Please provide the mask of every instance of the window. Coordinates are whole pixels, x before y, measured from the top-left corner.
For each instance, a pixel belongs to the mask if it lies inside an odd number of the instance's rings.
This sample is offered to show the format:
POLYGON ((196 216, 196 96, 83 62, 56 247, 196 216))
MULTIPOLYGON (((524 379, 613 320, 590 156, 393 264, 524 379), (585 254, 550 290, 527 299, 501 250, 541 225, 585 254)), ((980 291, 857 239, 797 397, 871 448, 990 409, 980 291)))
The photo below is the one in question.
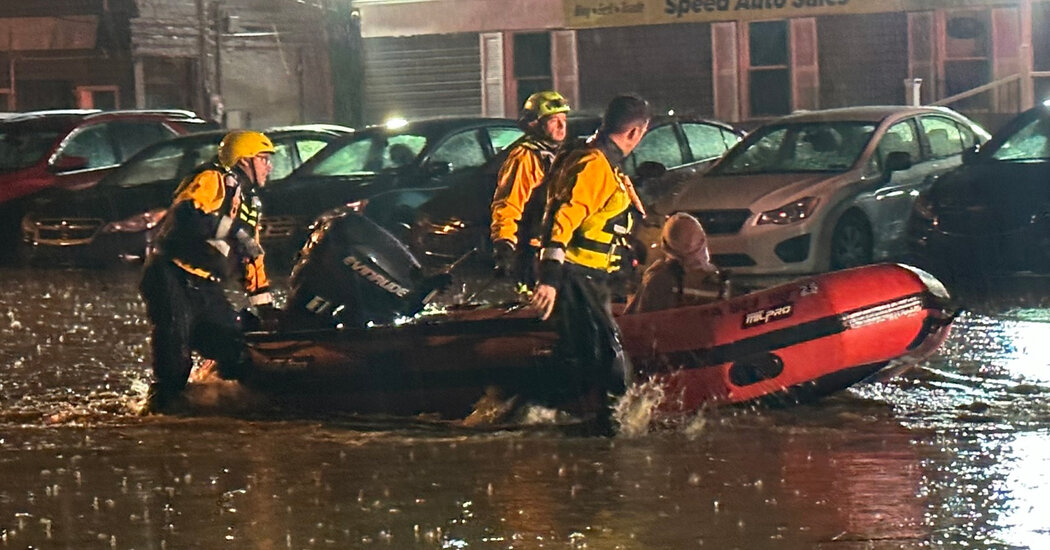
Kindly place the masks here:
POLYGON ((488 131, 490 140, 494 151, 499 151, 505 148, 516 140, 522 136, 523 132, 516 128, 489 128, 488 131))
POLYGON ((402 167, 411 164, 420 153, 425 145, 425 141, 420 141, 420 136, 410 135, 395 135, 389 137, 383 152, 383 165, 384 169, 393 169, 402 167))
POLYGON ((295 167, 294 149, 293 145, 286 142, 280 142, 275 144, 275 153, 271 156, 272 170, 268 178, 272 180, 282 179, 292 172, 295 167))
MULTIPOLYGON (((732 149, 728 157, 715 168, 721 174, 745 174, 811 172, 842 172, 853 166, 870 140, 875 128, 872 123, 844 121, 840 122, 803 122, 774 126, 761 127, 751 134, 743 144, 732 149)), ((918 152, 918 141, 911 136, 918 152)))
POLYGON ((118 150, 118 158, 120 162, 126 160, 146 146, 173 137, 175 133, 159 122, 115 122, 110 125, 118 150))
POLYGON ((686 137, 692 156, 692 160, 699 161, 717 158, 724 154, 726 150, 740 140, 738 136, 717 126, 699 123, 683 123, 682 128, 686 137))
MULTIPOLYGON (((949 96, 964 92, 989 82, 991 71, 990 55, 989 10, 973 10, 971 11, 957 11, 947 15, 945 26, 945 50, 944 67, 945 95, 949 96)), ((988 109, 989 94, 981 94, 955 103, 952 106, 957 109, 988 109)))
POLYGON ((151 182, 169 179, 176 179, 179 175, 179 168, 182 162, 184 153, 183 149, 175 145, 165 145, 157 149, 146 158, 139 157, 139 161, 125 166, 119 179, 115 180, 115 184, 124 187, 133 186, 151 182))
POLYGON ((788 27, 787 21, 772 21, 754 22, 749 24, 749 51, 750 55, 749 80, 750 113, 754 116, 784 115, 790 112, 791 106, 790 89, 788 27))
POLYGON ((968 149, 973 148, 979 141, 971 128, 961 124, 957 124, 963 143, 963 148, 968 149))
POLYGON ((470 130, 452 136, 439 146, 430 157, 430 161, 441 163, 450 163, 454 170, 463 168, 479 166, 485 162, 485 155, 476 130, 470 130))
POLYGON ((1050 157, 1050 120, 1043 117, 1038 117, 1023 126, 1004 140, 997 150, 991 155, 993 159, 1006 161, 1017 161, 1046 160, 1050 157))
POLYGON ((325 147, 328 143, 327 141, 311 139, 303 139, 296 141, 296 146, 300 162, 300 163, 305 162, 315 155, 319 151, 325 147))
POLYGON ((371 173, 395 167, 394 159, 391 158, 391 147, 397 160, 401 160, 398 151, 404 150, 397 145, 404 145, 413 158, 425 147, 427 140, 424 136, 409 134, 399 134, 387 137, 372 135, 342 143, 333 152, 317 162, 312 168, 312 174, 322 176, 342 176, 363 173, 371 173))
POLYGON ((87 163, 84 169, 92 169, 115 165, 119 162, 110 139, 108 125, 102 124, 84 127, 74 135, 67 143, 57 158, 78 157, 85 159, 87 163))
POLYGON ((118 86, 79 86, 75 88, 75 95, 77 99, 77 107, 84 109, 90 109, 113 110, 120 107, 119 90, 118 86))
POLYGON ((46 154, 50 153, 54 143, 59 137, 59 132, 52 130, 30 130, 15 126, 9 128, 0 129, 0 174, 25 168, 39 162, 46 154))
POLYGON ((930 116, 920 117, 920 122, 930 147, 930 158, 939 159, 961 154, 964 146, 962 137, 957 125, 953 120, 942 117, 930 116))
POLYGON ((517 85, 517 99, 516 108, 520 108, 528 97, 533 93, 554 88, 551 73, 551 55, 550 38, 547 32, 541 33, 516 33, 513 38, 513 72, 517 85))
POLYGON ((921 158, 919 142, 916 135, 912 121, 908 120, 896 124, 889 128, 886 133, 882 138, 877 148, 877 156, 880 167, 885 165, 886 157, 893 152, 905 152, 909 154, 914 163, 921 158))
POLYGON ((670 169, 684 164, 681 147, 672 124, 668 124, 663 126, 652 128, 648 131, 636 147, 625 166, 628 172, 633 174, 639 165, 645 162, 657 162, 670 169))

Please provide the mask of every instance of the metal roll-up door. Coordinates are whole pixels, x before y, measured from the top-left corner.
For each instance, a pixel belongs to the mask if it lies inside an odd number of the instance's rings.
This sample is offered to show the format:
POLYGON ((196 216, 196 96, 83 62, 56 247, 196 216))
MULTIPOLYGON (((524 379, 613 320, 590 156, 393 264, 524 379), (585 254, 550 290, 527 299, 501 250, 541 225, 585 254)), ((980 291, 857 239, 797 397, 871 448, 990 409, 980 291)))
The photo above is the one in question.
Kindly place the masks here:
POLYGON ((378 123, 392 117, 411 119, 440 116, 478 116, 482 110, 480 38, 476 33, 463 34, 368 38, 364 40, 365 77, 365 99, 364 116, 367 123, 378 123))

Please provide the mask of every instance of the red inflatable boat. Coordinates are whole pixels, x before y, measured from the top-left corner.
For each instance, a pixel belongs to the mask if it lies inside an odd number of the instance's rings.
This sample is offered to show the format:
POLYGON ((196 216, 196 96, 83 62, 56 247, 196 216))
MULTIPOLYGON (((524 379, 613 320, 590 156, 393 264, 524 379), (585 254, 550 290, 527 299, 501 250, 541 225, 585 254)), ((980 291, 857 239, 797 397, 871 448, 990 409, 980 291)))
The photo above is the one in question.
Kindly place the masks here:
MULTIPOLYGON (((897 264, 879 264, 805 278, 786 284, 712 304, 618 317, 626 348, 638 380, 652 379, 663 388, 666 398, 659 408, 666 416, 694 411, 704 405, 764 401, 789 402, 808 400, 842 390, 884 369, 893 362, 914 363, 929 355, 945 339, 951 319, 946 291, 938 281, 921 270, 897 264)), ((241 382, 271 394, 327 410, 337 409, 366 413, 407 414, 435 413, 447 418, 463 418, 486 389, 498 388, 506 395, 538 396, 545 401, 569 402, 585 394, 593 384, 559 362, 554 351, 558 339, 548 324, 536 320, 533 312, 520 307, 456 309, 444 315, 424 316, 407 324, 343 330, 329 329, 249 333, 254 366, 241 382)))
POLYGON ((937 280, 921 270, 898 264, 879 264, 820 275, 709 305, 619 317, 626 350, 640 374, 653 375, 667 396, 660 407, 667 412, 688 412, 708 403, 737 403, 757 400, 792 401, 808 400, 840 390, 877 373, 893 361, 911 365, 933 352, 945 339, 951 319, 947 293, 937 280))

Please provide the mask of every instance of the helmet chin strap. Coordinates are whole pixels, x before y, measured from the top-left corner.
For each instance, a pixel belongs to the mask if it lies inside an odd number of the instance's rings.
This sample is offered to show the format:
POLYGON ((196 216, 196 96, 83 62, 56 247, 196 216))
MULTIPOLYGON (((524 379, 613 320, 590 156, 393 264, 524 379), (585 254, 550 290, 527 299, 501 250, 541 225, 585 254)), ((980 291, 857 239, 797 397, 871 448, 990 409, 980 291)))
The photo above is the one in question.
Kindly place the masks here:
POLYGON ((245 167, 239 163, 237 164, 245 174, 247 176, 248 176, 253 186, 254 187, 259 185, 258 179, 258 175, 253 161, 251 160, 255 157, 250 157, 242 160, 245 160, 248 166, 248 170, 245 170, 245 167))

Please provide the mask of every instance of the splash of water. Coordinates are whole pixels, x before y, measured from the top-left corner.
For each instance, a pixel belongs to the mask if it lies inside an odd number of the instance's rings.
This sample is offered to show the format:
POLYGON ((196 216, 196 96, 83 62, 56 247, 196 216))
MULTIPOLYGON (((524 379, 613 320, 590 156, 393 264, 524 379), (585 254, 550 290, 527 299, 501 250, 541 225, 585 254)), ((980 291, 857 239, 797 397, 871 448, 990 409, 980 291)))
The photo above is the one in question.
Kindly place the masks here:
POLYGON ((650 378, 645 382, 631 386, 614 406, 613 417, 619 426, 619 432, 622 436, 631 437, 637 437, 647 434, 652 426, 655 414, 659 405, 665 401, 666 396, 663 386, 657 383, 654 378, 650 378))

